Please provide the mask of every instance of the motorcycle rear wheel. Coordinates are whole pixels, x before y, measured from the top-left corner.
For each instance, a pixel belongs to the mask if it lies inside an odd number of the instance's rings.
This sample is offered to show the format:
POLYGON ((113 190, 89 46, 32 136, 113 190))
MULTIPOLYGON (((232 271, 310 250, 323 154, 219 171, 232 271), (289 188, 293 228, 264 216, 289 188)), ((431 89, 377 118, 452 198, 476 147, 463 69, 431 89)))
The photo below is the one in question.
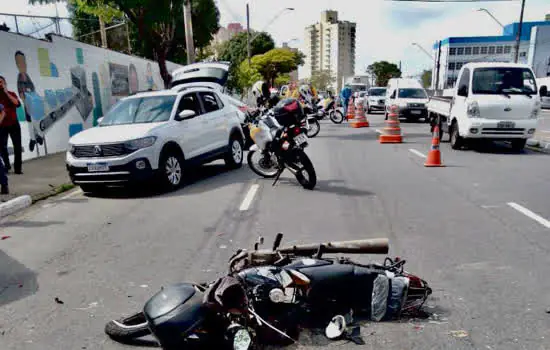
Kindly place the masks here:
POLYGON ((302 166, 300 171, 296 174, 296 178, 301 185, 304 189, 313 190, 316 185, 317 179, 315 170, 311 161, 305 152, 301 151, 297 154, 298 160, 302 166))
POLYGON ((264 157, 260 151, 249 151, 247 157, 247 161, 249 166, 254 173, 265 178, 273 178, 277 175, 278 169, 276 164, 272 164, 271 168, 266 168, 262 166, 262 162, 264 162, 264 157))
POLYGON ((148 335, 151 333, 148 327, 148 324, 142 311, 133 315, 128 317, 110 321, 106 324, 105 328, 105 332, 108 336, 114 340, 121 342, 128 341, 148 335))
POLYGON ((342 112, 338 110, 334 110, 330 112, 330 119, 333 123, 337 124, 341 124, 344 120, 344 116, 342 112))

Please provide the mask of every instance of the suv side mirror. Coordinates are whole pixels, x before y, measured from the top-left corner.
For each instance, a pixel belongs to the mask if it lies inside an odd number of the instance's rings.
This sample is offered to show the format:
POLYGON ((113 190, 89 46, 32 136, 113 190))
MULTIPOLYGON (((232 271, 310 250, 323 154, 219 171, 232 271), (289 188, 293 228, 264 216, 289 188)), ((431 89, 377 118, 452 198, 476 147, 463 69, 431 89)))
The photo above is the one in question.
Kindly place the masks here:
POLYGON ((193 117, 196 115, 195 111, 189 110, 184 110, 180 112, 177 117, 177 120, 180 121, 192 118, 193 117))
POLYGON ((541 97, 545 97, 548 96, 548 89, 546 85, 543 85, 540 87, 539 94, 541 97))

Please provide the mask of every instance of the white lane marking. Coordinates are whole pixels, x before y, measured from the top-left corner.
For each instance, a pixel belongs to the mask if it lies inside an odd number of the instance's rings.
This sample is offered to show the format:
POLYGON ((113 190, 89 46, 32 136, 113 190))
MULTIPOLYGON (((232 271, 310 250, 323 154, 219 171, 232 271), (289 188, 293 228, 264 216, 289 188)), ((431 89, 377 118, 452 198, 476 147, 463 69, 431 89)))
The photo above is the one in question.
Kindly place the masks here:
POLYGON ((60 200, 65 200, 81 194, 84 192, 80 189, 78 189, 60 198, 60 200))
POLYGON ((248 192, 242 202, 239 209, 240 211, 244 211, 248 210, 259 188, 259 184, 253 184, 250 188, 248 192))
POLYGON ((427 158, 427 156, 420 152, 414 149, 409 149, 410 152, 422 158, 427 158))
POLYGON ((536 221, 545 227, 550 229, 550 221, 549 221, 535 213, 524 207, 518 204, 513 202, 509 202, 508 205, 518 211, 530 218, 536 221))

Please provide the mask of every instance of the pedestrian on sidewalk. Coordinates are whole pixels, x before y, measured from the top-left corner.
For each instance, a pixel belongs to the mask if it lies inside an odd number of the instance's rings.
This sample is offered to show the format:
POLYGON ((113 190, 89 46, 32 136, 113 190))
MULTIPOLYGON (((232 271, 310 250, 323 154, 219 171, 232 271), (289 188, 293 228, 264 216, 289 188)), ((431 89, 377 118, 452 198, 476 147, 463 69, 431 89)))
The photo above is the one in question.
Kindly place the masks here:
POLYGON ((8 150, 8 138, 11 137, 14 153, 14 170, 16 174, 22 174, 22 157, 21 134, 21 128, 17 116, 16 110, 21 104, 16 94, 12 91, 8 91, 6 81, 4 77, 0 75, 0 102, 3 106, 5 115, 0 125, 0 154, 3 160, 4 166, 8 172, 11 168, 8 150))
MULTIPOLYGON (((7 170, 5 167, 1 157, 0 158, 0 194, 9 194, 8 183, 7 170)), ((4 106, 0 103, 0 124, 2 123, 4 119, 6 114, 4 106)), ((2 147, 0 144, 0 151, 2 147)))

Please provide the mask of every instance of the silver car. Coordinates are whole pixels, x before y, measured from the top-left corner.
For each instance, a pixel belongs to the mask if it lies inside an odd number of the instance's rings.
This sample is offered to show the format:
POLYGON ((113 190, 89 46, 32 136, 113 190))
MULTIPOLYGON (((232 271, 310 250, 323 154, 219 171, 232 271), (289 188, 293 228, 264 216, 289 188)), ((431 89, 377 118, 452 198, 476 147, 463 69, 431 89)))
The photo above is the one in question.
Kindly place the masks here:
POLYGON ((366 107, 367 113, 371 113, 373 110, 377 110, 384 111, 385 107, 386 93, 386 87, 373 87, 368 90, 368 96, 366 96, 366 107))

